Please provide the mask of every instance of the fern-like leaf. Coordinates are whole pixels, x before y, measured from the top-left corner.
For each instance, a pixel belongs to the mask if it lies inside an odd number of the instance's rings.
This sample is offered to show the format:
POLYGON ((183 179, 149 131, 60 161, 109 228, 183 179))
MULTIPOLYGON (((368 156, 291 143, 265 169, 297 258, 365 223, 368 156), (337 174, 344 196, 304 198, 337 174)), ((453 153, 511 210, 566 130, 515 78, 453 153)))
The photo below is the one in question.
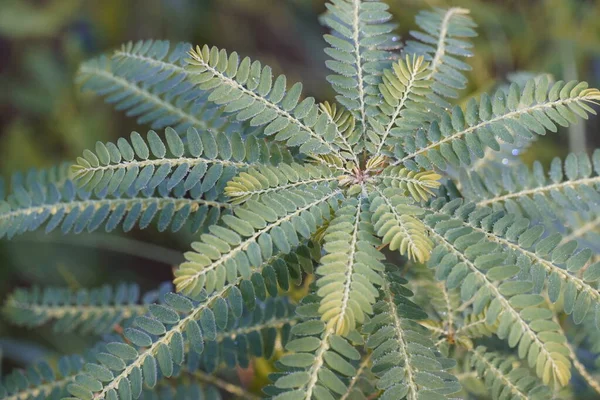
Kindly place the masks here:
POLYGON ((113 288, 107 285, 100 288, 90 290, 82 289, 76 291, 64 288, 22 289, 16 290, 6 301, 3 308, 4 315, 13 323, 33 328, 51 322, 56 332, 66 332, 77 331, 83 333, 103 334, 111 332, 116 325, 128 325, 131 320, 137 316, 145 314, 148 310, 148 304, 158 300, 160 294, 169 290, 170 285, 163 285, 159 290, 147 292, 141 299, 139 287, 134 284, 130 285, 122 284, 113 288))
POLYGON ((261 195, 274 192, 281 194, 295 188, 309 188, 315 185, 323 184, 329 182, 333 182, 337 180, 337 174, 324 165, 317 165, 282 164, 275 166, 261 165, 257 167, 251 167, 246 171, 241 173, 227 183, 224 193, 231 198, 232 204, 240 204, 250 199, 258 200, 261 195))
POLYGON ((14 373, 0 387, 0 395, 14 400, 65 396, 82 400, 202 398, 219 400, 222 394, 254 400, 256 395, 221 378, 220 369, 249 368, 253 357, 279 358, 264 393, 273 400, 403 400, 442 400, 459 396, 459 376, 482 380, 463 391, 483 398, 487 386, 493 399, 548 399, 568 392, 572 365, 595 390, 599 387, 576 357, 563 326, 574 321, 583 347, 597 351, 600 322, 600 261, 593 251, 598 248, 600 151, 553 161, 548 175, 537 162, 530 172, 516 154, 538 136, 588 117, 600 101, 600 91, 582 82, 554 82, 546 76, 523 75, 489 95, 452 106, 467 82, 465 75, 475 25, 464 8, 436 9, 419 14, 413 38, 401 53, 387 4, 379 0, 329 0, 323 21, 333 32, 326 37, 330 84, 337 93, 336 104, 303 97, 301 83, 287 86, 287 78, 261 63, 215 47, 147 41, 126 44, 110 58, 102 57, 81 66, 78 81, 139 121, 164 130, 103 143, 84 151, 69 175, 64 167, 13 175, 6 191, 0 180, 0 238, 41 228, 68 232, 144 228, 155 221, 158 230, 178 230, 186 224, 199 233, 174 274, 176 292, 140 299, 136 290, 122 285, 114 291, 19 290, 9 298, 4 311, 11 321, 32 327, 53 321, 57 330, 107 333, 118 323, 118 332, 86 354, 87 363, 55 379, 42 367, 14 373), (314 273, 314 280, 304 285, 308 294, 295 306, 279 295, 314 273), (476 346, 501 339, 521 361, 476 346), (385 263, 385 246, 409 258, 401 270, 385 263))
POLYGON ((264 389, 275 400, 316 400, 324 396, 331 397, 333 393, 340 394, 349 389, 342 379, 356 375, 357 371, 352 362, 361 359, 360 354, 347 339, 335 334, 333 328, 328 328, 324 322, 320 320, 319 303, 317 296, 308 295, 299 306, 297 312, 306 319, 292 328, 293 339, 287 343, 286 348, 290 353, 283 356, 278 362, 284 372, 273 374, 271 378, 275 384, 264 389))
POLYGON ((596 318, 600 318, 600 294, 597 288, 597 283, 600 279, 600 263, 592 261, 592 252, 588 249, 578 249, 577 243, 573 241, 563 242, 561 236, 557 234, 543 236, 544 230, 539 226, 530 226, 527 220, 513 216, 509 214, 501 219, 499 225, 503 229, 497 228, 486 233, 487 238, 502 245, 508 250, 519 256, 522 268, 530 272, 536 291, 540 292, 546 283, 547 291, 551 301, 556 303, 562 293, 565 313, 573 315, 574 322, 578 324, 582 322, 589 311, 595 310, 596 318), (581 278, 575 274, 586 266, 586 268, 581 278))
POLYGON ((389 6, 381 1, 347 0, 333 0, 326 4, 328 11, 323 18, 324 24, 333 30, 332 35, 325 35, 324 39, 331 47, 324 50, 332 59, 327 61, 326 65, 334 74, 327 77, 334 90, 338 93, 337 100, 353 113, 360 125, 361 132, 365 133, 368 118, 373 115, 375 106, 379 103, 377 85, 380 81, 379 76, 383 70, 388 67, 393 57, 391 50, 397 49, 400 45, 397 36, 393 34, 394 24, 388 22, 392 16, 387 10, 389 6))
MULTIPOLYGON (((200 356, 194 352, 194 358, 190 358, 187 363, 187 367, 197 364, 197 368, 201 368, 206 373, 215 373, 220 367, 233 368, 239 366, 243 368, 249 368, 252 357, 262 357, 268 360, 274 356, 278 338, 284 346, 289 341, 291 328, 299 322, 299 317, 295 314, 293 306, 284 298, 270 298, 263 301, 258 301, 253 310, 245 306, 242 315, 234 319, 221 309, 215 311, 215 319, 217 330, 214 340, 205 340, 205 349, 200 356)), ((185 353, 189 352, 189 346, 185 346, 185 353)))
POLYGON ((58 360, 57 367, 53 367, 47 362, 43 361, 29 367, 25 371, 16 370, 5 376, 0 385, 0 399, 5 400, 35 400, 39 399, 54 400, 59 400, 68 395, 66 387, 76 380, 76 374, 80 372, 84 364, 84 360, 78 356, 63 356, 58 360))
POLYGON ((33 182, 28 189, 18 185, 5 201, 0 201, 0 237, 6 236, 10 238, 28 231, 35 231, 45 224, 45 233, 50 232, 59 227, 63 233, 80 233, 86 230, 92 232, 103 226, 108 233, 121 225, 126 232, 137 226, 144 229, 156 219, 158 226, 158 230, 163 231, 170 227, 172 231, 179 231, 188 220, 193 231, 201 229, 204 225, 213 223, 219 218, 222 209, 230 208, 229 204, 197 198, 203 194, 189 192, 190 197, 183 197, 186 193, 182 187, 169 192, 164 184, 156 190, 129 191, 122 195, 105 196, 106 191, 97 196, 83 190, 77 190, 72 180, 66 180, 61 184, 33 182))
POLYGON ((404 196, 404 189, 390 187, 382 190, 375 187, 370 199, 370 204, 372 215, 372 223, 378 236, 384 245, 389 245, 390 250, 399 250, 400 254, 406 254, 409 259, 421 262, 428 260, 432 245, 431 241, 427 235, 427 230, 423 224, 416 216, 423 214, 423 210, 413 204, 410 199, 404 196))
POLYGON ((433 122, 427 132, 419 131, 414 138, 406 138, 401 149, 397 149, 398 160, 394 164, 403 164, 413 169, 422 168, 431 169, 433 165, 442 170, 446 170, 448 162, 451 166, 470 165, 472 152, 477 158, 482 158, 486 147, 499 150, 498 140, 510 143, 519 135, 529 138, 533 133, 544 135, 546 130, 557 131, 557 125, 564 126, 577 122, 577 115, 586 118, 588 113, 595 114, 594 110, 588 105, 600 101, 600 92, 596 89, 588 89, 587 83, 573 81, 566 83, 562 81, 557 82, 550 87, 546 78, 538 81, 530 80, 522 91, 513 83, 507 96, 501 88, 493 96, 483 95, 479 103, 474 100, 469 101, 464 112, 456 105, 451 113, 444 113, 439 122, 433 122))
POLYGON ((299 146, 300 151, 307 154, 316 154, 339 153, 334 141, 336 128, 327 115, 321 112, 312 97, 300 101, 302 86, 299 82, 288 91, 286 87, 286 79, 284 75, 278 76, 274 82, 271 68, 256 61, 252 62, 249 58, 244 58, 240 63, 238 54, 234 52, 229 55, 223 50, 212 47, 205 46, 190 52, 189 65, 185 68, 191 75, 190 79, 199 89, 210 91, 209 101, 224 106, 224 111, 230 113, 235 112, 238 121, 249 121, 251 126, 266 126, 264 132, 268 136, 274 135, 275 140, 286 142, 288 146, 299 146))
POLYGON ((386 168, 379 174, 374 177, 388 187, 398 188, 403 190, 413 198, 415 202, 426 201, 431 197, 437 194, 433 191, 441 186, 440 181, 441 175, 431 171, 416 172, 397 166, 391 166, 386 168))
POLYGON ((457 91, 466 87, 467 80, 462 71, 467 71, 471 69, 469 65, 460 60, 459 57, 472 57, 470 49, 473 45, 464 39, 477 36, 474 30, 476 25, 469 16, 469 11, 462 8, 455 7, 447 9, 437 9, 420 12, 415 19, 422 31, 411 31, 411 36, 417 40, 408 40, 404 53, 423 55, 430 64, 427 78, 434 81, 431 87, 433 94, 430 98, 442 108, 451 107, 447 99, 454 99, 458 97, 457 91))
POLYGON ((145 140, 136 132, 132 132, 130 142, 123 138, 119 139, 116 144, 97 142, 95 152, 86 150, 71 169, 80 186, 98 193, 122 193, 132 187, 136 190, 151 190, 164 183, 167 189, 171 190, 179 185, 185 190, 196 190, 213 199, 218 198, 227 181, 237 174, 239 169, 244 169, 257 162, 276 163, 281 160, 282 154, 273 154, 263 141, 250 137, 243 141, 239 134, 228 135, 206 131, 199 133, 193 128, 188 129, 185 144, 174 129, 166 128, 165 135, 167 146, 155 131, 149 131, 145 140))
POLYGON ((529 171, 526 167, 517 169, 505 169, 498 173, 491 169, 483 170, 481 174, 472 173, 469 180, 465 180, 464 186, 471 198, 480 206, 490 206, 496 208, 503 208, 512 213, 521 214, 537 220, 562 216, 566 210, 581 212, 591 211, 590 204, 600 204, 600 195, 598 191, 600 184, 600 150, 596 150, 592 158, 584 154, 577 155, 571 154, 564 160, 564 166, 559 158, 554 158, 547 176, 539 162, 534 163, 533 170, 529 171))
POLYGON ((203 293, 194 299, 173 293, 164 294, 164 304, 150 304, 148 314, 134 319, 133 324, 124 330, 125 342, 119 338, 104 345, 94 354, 95 360, 85 365, 82 371, 68 389, 75 398, 83 400, 91 399, 138 398, 142 395, 144 387, 161 391, 155 387, 161 379, 177 376, 187 354, 187 371, 195 371, 199 366, 213 373, 223 362, 231 367, 236 365, 247 366, 251 355, 269 358, 274 353, 276 333, 281 331, 281 341, 286 344, 290 329, 297 321, 288 302, 280 299, 266 299, 268 277, 274 275, 274 267, 278 270, 281 286, 302 274, 302 268, 310 272, 313 268, 313 259, 303 261, 295 257, 274 258, 270 266, 255 270, 255 276, 244 285, 240 278, 221 289, 210 294, 203 293))
POLYGON ((449 289, 460 287, 462 300, 467 301, 474 298, 474 313, 481 313, 487 305, 486 317, 489 324, 499 323, 496 333, 501 339, 507 339, 510 347, 518 347, 519 358, 527 359, 530 367, 535 368, 537 374, 545 384, 553 384, 560 387, 568 383, 570 376, 570 362, 568 358, 568 350, 564 344, 566 338, 559 332, 560 328, 550 320, 552 314, 549 309, 543 307, 544 298, 535 289, 534 281, 528 279, 527 274, 521 274, 523 259, 506 253, 502 245, 487 238, 485 231, 504 231, 506 221, 499 218, 489 210, 478 210, 470 204, 462 206, 460 200, 445 204, 441 199, 430 209, 433 213, 426 218, 426 222, 431 228, 432 239, 439 244, 433 251, 429 265, 436 268, 437 279, 445 279, 449 289), (469 224, 481 224, 479 228, 469 224))
POLYGON ((373 363, 371 370, 379 379, 377 387, 384 391, 381 398, 385 400, 400 399, 415 400, 419 398, 444 398, 461 390, 456 378, 446 371, 454 366, 454 362, 441 356, 428 336, 426 330, 415 321, 427 318, 427 314, 411 301, 412 292, 403 286, 408 282, 394 272, 388 272, 385 276, 385 282, 382 288, 382 300, 375 305, 376 314, 362 329, 368 334, 367 346, 373 349, 372 357, 373 363))
POLYGON ((207 101, 205 93, 190 83, 185 69, 187 53, 192 47, 187 43, 180 43, 173 47, 166 41, 155 41, 149 40, 125 44, 110 57, 104 56, 83 63, 78 71, 77 80, 84 91, 91 91, 102 97, 120 111, 125 111, 127 116, 136 117, 139 124, 148 124, 153 129, 163 129, 168 126, 172 126, 179 132, 184 133, 190 126, 200 130, 236 131, 240 129, 240 124, 232 123, 223 116, 220 109, 207 101))
POLYGON ((359 146, 361 135, 360 129, 357 129, 355 119, 351 112, 341 107, 336 107, 338 105, 325 102, 320 105, 320 109, 328 116, 331 123, 335 124, 335 138, 334 140, 340 150, 340 155, 345 158, 353 161, 355 165, 360 165, 358 154, 360 150, 359 146))
MULTIPOLYGON (((565 313, 573 315, 574 322, 578 324, 582 322, 590 311, 595 312, 596 318, 600 320, 600 294, 596 286, 600 278, 600 262, 593 262, 592 253, 589 249, 579 249, 575 241, 564 241, 559 233, 544 235, 544 228, 539 225, 532 226, 527 219, 503 212, 494 212, 490 209, 484 208, 477 211, 479 219, 487 218, 486 222, 493 225, 477 224, 470 221, 465 223, 478 234, 485 236, 486 240, 500 245, 505 251, 518 259, 519 267, 530 275, 534 292, 539 294, 545 287, 552 303, 557 302, 562 293, 565 313), (582 270, 584 271, 581 277, 576 274, 582 270)), ((464 205, 463 212, 470 210, 475 210, 475 205, 464 205)), ((459 200, 448 204, 449 209, 457 207, 459 200)))
POLYGON ((428 108, 428 101, 426 97, 430 92, 430 86, 428 64, 423 58, 415 55, 411 57, 407 55, 405 59, 393 64, 392 69, 383 71, 383 83, 379 85, 379 90, 384 100, 379 106, 381 113, 380 119, 371 118, 369 122, 374 131, 369 133, 370 142, 366 145, 367 149, 377 156, 389 145, 388 140, 394 138, 396 141, 405 134, 419 129, 427 118, 428 108))
POLYGON ((386 258, 372 246, 379 244, 375 237, 367 200, 362 197, 355 201, 348 201, 345 206, 337 211, 335 217, 330 223, 325 234, 323 248, 325 253, 316 272, 320 276, 317 281, 318 295, 322 298, 319 311, 322 315, 322 319, 327 323, 327 329, 333 329, 335 334, 343 336, 365 321, 365 315, 372 315, 372 306, 375 302, 379 292, 374 285, 380 286, 383 282, 379 274, 385 269, 381 261, 386 258))
POLYGON ((325 184, 309 188, 287 190, 285 195, 274 192, 262 195, 258 200, 249 200, 241 207, 236 207, 233 215, 224 217, 221 224, 216 224, 209 227, 209 233, 202 235, 199 241, 192 244, 194 251, 185 253, 186 261, 175 272, 174 282, 180 292, 196 295, 204 289, 210 292, 214 289, 218 290, 239 275, 248 279, 253 269, 260 267, 274 255, 288 253, 303 240, 307 240, 322 222, 330 217, 331 208, 336 209, 341 191, 325 184))
POLYGON ((550 388, 542 384, 532 376, 527 368, 521 367, 510 357, 502 357, 499 353, 489 352, 484 346, 480 346, 469 353, 471 366, 476 369, 478 374, 485 382, 487 388, 491 395, 493 400, 496 400, 508 398, 518 400, 548 400, 552 398, 552 392, 550 388))
POLYGON ((239 285, 244 281, 241 277, 208 295, 204 291, 196 300, 174 293, 165 294, 165 305, 154 304, 149 306, 149 315, 135 318, 133 327, 125 329, 124 334, 128 342, 111 342, 106 345, 106 350, 96 355, 97 363, 87 364, 75 383, 69 385, 68 390, 75 397, 82 400, 124 398, 140 398, 144 382, 151 389, 157 384, 159 373, 163 377, 173 376, 176 367, 182 364, 184 360, 186 341, 191 350, 199 354, 214 347, 205 346, 205 342, 217 340, 218 327, 228 326, 230 318, 240 318, 245 305, 251 310, 255 308, 257 298, 265 300, 267 290, 261 274, 266 268, 255 270, 255 275, 262 278, 248 280, 249 285, 239 285))

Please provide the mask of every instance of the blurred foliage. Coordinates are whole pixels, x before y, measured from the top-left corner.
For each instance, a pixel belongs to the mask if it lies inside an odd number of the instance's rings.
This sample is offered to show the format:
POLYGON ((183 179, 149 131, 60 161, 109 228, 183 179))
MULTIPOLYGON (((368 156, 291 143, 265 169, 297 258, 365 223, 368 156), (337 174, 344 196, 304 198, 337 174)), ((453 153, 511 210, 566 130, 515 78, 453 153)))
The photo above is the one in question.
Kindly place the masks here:
POLYGON ((49 2, 41 6, 37 3, 15 0, 8 0, 2 4, 2 12, 0 15, 0 35, 17 39, 32 38, 43 38, 50 37, 59 33, 62 28, 74 18, 80 3, 78 0, 62 0, 49 2))
MULTIPOLYGON (((112 141, 136 128, 135 122, 82 92, 72 82, 79 62, 126 41, 153 38, 212 44, 237 51, 269 64, 279 71, 285 70, 291 80, 302 80, 308 92, 320 99, 333 96, 328 86, 322 85, 325 75, 322 34, 325 30, 317 25, 317 16, 324 11, 324 0, 1 0, 0 5, 0 173, 5 177, 30 167, 50 166, 64 160, 73 159, 97 140, 112 141)), ((585 79, 593 86, 599 86, 600 80, 600 2, 591 0, 393 0, 391 10, 400 22, 398 32, 403 37, 416 26, 412 18, 418 10, 431 6, 459 6, 471 9, 473 18, 479 25, 480 34, 475 43, 477 56, 472 59, 469 93, 477 94, 505 82, 514 71, 545 71, 560 79, 585 79)), ((137 232, 134 239, 121 246, 117 236, 90 235, 85 243, 77 238, 52 235, 40 241, 40 235, 31 234, 9 244, 0 241, 0 290, 6 294, 12 287, 42 283, 79 287, 130 279, 150 288, 170 277, 170 265, 179 262, 169 249, 186 249, 191 238, 182 233, 159 239, 151 232, 137 232)), ((0 319, 0 352, 8 366, 24 364, 52 352, 76 352, 89 345, 93 337, 57 341, 47 329, 28 332, 6 326, 0 319), (8 336, 22 338, 17 343, 4 340, 8 336)), ((584 136, 589 148, 600 147, 598 127, 586 124, 560 135, 553 135, 534 144, 529 156, 547 162, 554 156, 567 154, 569 145, 578 149, 584 136)), ((263 376, 270 367, 260 364, 255 368, 263 376)))

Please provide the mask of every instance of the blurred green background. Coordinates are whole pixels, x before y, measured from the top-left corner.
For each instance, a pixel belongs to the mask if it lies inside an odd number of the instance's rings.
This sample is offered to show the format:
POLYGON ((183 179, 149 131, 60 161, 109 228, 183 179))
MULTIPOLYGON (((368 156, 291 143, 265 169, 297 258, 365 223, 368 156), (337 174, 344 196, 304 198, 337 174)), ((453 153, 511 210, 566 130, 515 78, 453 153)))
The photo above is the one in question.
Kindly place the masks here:
MULTIPOLYGON (((81 93, 73 81, 80 61, 114 49, 126 41, 152 38, 215 45, 260 59, 280 72, 285 71, 290 80, 303 80, 307 92, 321 100, 334 97, 325 83, 323 28, 318 24, 318 17, 325 9, 323 0, 1 0, 0 5, 0 174, 7 179, 12 173, 34 167, 47 167, 59 162, 73 159, 98 140, 111 141, 134 130, 146 130, 95 97, 81 93)), ((413 0, 389 0, 399 25, 398 31, 404 39, 415 26, 413 18, 418 10, 432 6, 462 6, 470 9, 479 26, 470 76, 472 84, 464 94, 476 94, 491 89, 519 71, 549 72, 557 79, 584 79, 594 86, 600 86, 600 2, 592 0, 463 0, 459 1, 413 0)), ((135 281, 147 290, 170 278, 172 265, 177 264, 192 238, 184 233, 161 235, 150 229, 123 236, 100 234, 81 236, 26 234, 10 242, 0 241, 0 292, 4 295, 17 286, 29 286, 34 284, 89 287, 108 282, 135 281)), ((44 355, 79 352, 97 338, 57 335, 46 329, 28 331, 9 326, 0 319, 0 351, 3 355, 3 370, 30 362, 44 355)), ((553 156, 600 147, 598 119, 592 120, 535 142, 525 161, 539 159, 547 164, 553 156)))

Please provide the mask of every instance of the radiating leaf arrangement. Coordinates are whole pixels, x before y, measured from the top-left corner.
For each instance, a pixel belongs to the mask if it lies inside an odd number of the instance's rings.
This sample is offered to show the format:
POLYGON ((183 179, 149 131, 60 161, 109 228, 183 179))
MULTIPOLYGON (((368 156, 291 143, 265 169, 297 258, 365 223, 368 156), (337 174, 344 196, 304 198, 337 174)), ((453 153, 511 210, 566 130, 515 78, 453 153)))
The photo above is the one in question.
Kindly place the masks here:
POLYGON ((588 118, 600 100, 600 92, 583 82, 553 82, 544 76, 453 106, 467 82, 474 24, 465 8, 436 9, 419 13, 411 39, 402 48, 386 4, 378 1, 331 0, 322 21, 332 31, 325 35, 329 82, 337 94, 337 103, 319 103, 303 94, 302 87, 257 61, 214 47, 151 41, 126 44, 116 52, 81 65, 78 82, 152 130, 86 149, 69 171, 64 167, 14 176, 0 205, 0 235, 9 238, 32 230, 61 228, 62 233, 155 227, 160 231, 188 228, 196 234, 174 276, 175 293, 163 288, 141 297, 135 284, 73 292, 66 289, 19 289, 5 301, 4 314, 14 323, 34 328, 51 322, 55 329, 114 335, 85 357, 59 363, 59 376, 45 364, 9 374, 0 387, 1 399, 60 398, 67 390, 76 399, 220 398, 222 391, 241 398, 260 398, 243 387, 220 379, 221 368, 248 367, 255 357, 275 358, 277 370, 262 392, 275 400, 384 399, 453 399, 470 392, 459 383, 463 374, 482 380, 492 399, 558 399, 575 370, 597 391, 597 377, 578 360, 564 324, 574 323, 591 342, 600 335, 599 250, 584 247, 600 226, 600 149, 591 156, 576 153, 552 163, 547 173, 538 162, 530 169, 515 159, 506 167, 488 155, 588 118), (306 298, 293 305, 286 294, 313 273, 306 298))

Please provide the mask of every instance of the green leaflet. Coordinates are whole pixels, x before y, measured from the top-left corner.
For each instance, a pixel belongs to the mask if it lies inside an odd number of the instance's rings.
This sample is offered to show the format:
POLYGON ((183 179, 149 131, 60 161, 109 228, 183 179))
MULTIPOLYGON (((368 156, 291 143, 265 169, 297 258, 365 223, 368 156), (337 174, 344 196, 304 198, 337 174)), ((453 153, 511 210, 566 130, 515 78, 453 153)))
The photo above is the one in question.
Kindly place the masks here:
POLYGON ((117 110, 125 111, 127 116, 136 117, 139 124, 148 124, 153 129, 163 129, 170 125, 179 132, 185 132, 190 126, 200 130, 213 129, 220 131, 239 131, 239 125, 231 122, 223 116, 221 111, 206 100, 206 94, 188 83, 188 75, 184 68, 186 56, 192 45, 186 43, 180 43, 173 47, 166 41, 155 41, 149 40, 125 44, 110 57, 104 56, 83 63, 78 72, 77 81, 85 91, 91 91, 105 98, 105 102, 113 104, 117 110))
POLYGON ((591 210, 590 204, 600 203, 600 196, 597 190, 600 183, 600 151, 596 150, 591 158, 584 154, 570 154, 563 163, 558 157, 554 159, 547 174, 536 160, 531 171, 526 167, 520 168, 499 170, 495 169, 483 169, 479 174, 472 172, 468 178, 464 180, 465 188, 465 195, 481 206, 488 206, 496 208, 502 207, 511 213, 524 215, 535 220, 560 217, 567 210, 583 213, 591 210))
POLYGON ((473 45, 464 38, 478 36, 474 29, 476 25, 469 16, 469 10, 456 7, 453 8, 422 11, 416 16, 416 22, 422 31, 411 31, 411 35, 415 40, 408 40, 405 51, 408 54, 423 55, 430 64, 428 78, 434 81, 431 87, 433 93, 428 97, 441 108, 449 108, 450 104, 447 99, 458 98, 458 90, 466 88, 467 80, 462 71, 467 71, 472 68, 458 58, 463 57, 469 57, 473 55, 470 49, 473 45))
POLYGON ((205 46, 202 48, 198 47, 189 53, 191 57, 187 70, 191 76, 191 80, 201 89, 212 92, 208 100, 224 107, 225 112, 234 113, 239 121, 249 120, 250 126, 265 126, 265 134, 271 136, 278 141, 285 141, 288 146, 299 146, 300 151, 306 154, 318 154, 337 153, 337 146, 333 143, 335 136, 335 127, 327 115, 321 113, 313 97, 300 101, 302 86, 299 82, 287 90, 285 75, 280 75, 273 81, 272 69, 267 66, 263 67, 260 62, 244 58, 240 63, 239 56, 234 52, 229 55, 223 50, 212 47, 205 46))
POLYGON ((0 399, 11 400, 32 400, 42 398, 50 400, 59 400, 68 395, 66 388, 69 384, 73 382, 77 373, 82 369, 84 361, 80 356, 63 356, 58 361, 57 366, 53 367, 47 362, 43 361, 30 366, 25 370, 16 370, 4 377, 0 384, 0 399))
POLYGON ((367 200, 359 197, 358 201, 348 201, 346 206, 338 210, 334 218, 330 223, 325 233, 323 249, 325 253, 321 259, 321 265, 317 268, 316 273, 319 277, 317 284, 317 294, 322 298, 319 309, 322 318, 327 324, 328 329, 332 329, 338 335, 346 335, 358 325, 364 323, 365 315, 371 315, 373 311, 372 306, 376 300, 378 292, 374 285, 381 285, 383 281, 378 273, 384 270, 382 261, 385 257, 373 247, 378 244, 372 224, 367 200))
POLYGON ((253 270, 260 267, 273 256, 279 254, 287 254, 303 240, 308 239, 330 214, 330 208, 336 209, 340 192, 325 184, 311 188, 288 190, 285 196, 275 192, 264 194, 257 200, 249 200, 241 207, 234 209, 235 217, 224 219, 222 224, 209 226, 209 233, 202 235, 199 242, 192 244, 196 251, 185 253, 186 261, 177 268, 174 281, 178 290, 188 294, 197 295, 203 288, 208 291, 219 290, 228 282, 235 280, 239 275, 248 280, 253 270))
POLYGON ((498 140, 510 143, 514 142, 516 136, 530 137, 534 134, 544 135, 547 130, 556 131, 558 126, 567 126, 577 121, 578 117, 585 117, 596 112, 589 106, 600 100, 600 92, 596 89, 588 89, 587 83, 574 81, 568 82, 559 81, 550 86, 545 78, 538 81, 530 80, 522 91, 514 83, 507 95, 501 88, 492 96, 482 95, 480 101, 470 100, 464 111, 456 105, 451 113, 443 113, 438 121, 434 121, 427 130, 420 130, 412 137, 405 140, 401 149, 396 149, 398 160, 393 164, 403 164, 408 167, 430 169, 434 166, 444 171, 448 166, 471 165, 471 152, 478 158, 483 158, 485 148, 499 149, 498 140))
POLYGON ((292 340, 288 342, 286 348, 292 352, 285 355, 279 361, 284 372, 272 376, 274 384, 265 388, 265 393, 272 396, 274 400, 302 399, 306 400, 343 393, 350 389, 344 382, 345 377, 355 376, 358 372, 353 363, 361 358, 360 354, 353 346, 350 339, 335 335, 333 329, 327 327, 320 319, 318 298, 312 294, 303 299, 296 311, 303 317, 304 321, 294 326, 291 331, 293 335, 292 340))
POLYGON ((229 208, 229 204, 202 199, 203 193, 194 190, 186 192, 182 185, 169 191, 164 183, 155 190, 137 190, 130 188, 126 193, 107 196, 105 191, 97 195, 81 190, 77 190, 72 180, 65 180, 59 184, 33 180, 25 187, 18 184, 4 202, 0 200, 0 237, 6 236, 10 238, 18 234, 39 229, 45 224, 45 233, 50 232, 58 228, 64 233, 80 233, 84 231, 92 232, 103 226, 107 232, 113 231, 117 226, 122 226, 124 231, 129 231, 135 227, 145 228, 153 221, 157 222, 159 231, 163 231, 170 227, 171 231, 179 231, 187 221, 193 231, 201 230, 206 223, 211 224, 219 217, 223 209, 229 208))
POLYGON ((72 168, 73 175, 80 185, 97 193, 120 194, 130 190, 151 190, 163 184, 170 190, 180 185, 185 189, 204 194, 212 199, 218 198, 227 180, 232 178, 237 172, 259 162, 276 164, 288 155, 277 154, 279 149, 273 147, 269 148, 264 142, 252 137, 243 140, 239 134, 226 135, 209 131, 199 132, 193 128, 189 128, 185 136, 185 143, 173 129, 166 128, 164 141, 153 131, 149 131, 145 140, 136 132, 132 132, 130 142, 122 138, 115 144, 97 142, 94 153, 87 149, 72 168))
POLYGON ((445 204, 441 199, 433 203, 430 209, 432 213, 424 219, 431 228, 432 237, 438 244, 434 250, 428 265, 436 270, 436 279, 445 279, 449 288, 460 288, 462 301, 474 299, 474 312, 479 313, 487 307, 486 318, 489 324, 499 323, 496 333, 501 339, 507 339, 510 347, 517 347, 519 357, 526 360, 545 384, 564 386, 569 382, 571 362, 568 358, 568 348, 563 344, 566 340, 559 327, 549 321, 553 314, 543 307, 544 298, 538 294, 541 288, 535 289, 534 269, 523 263, 524 259, 505 252, 502 245, 486 235, 487 230, 501 235, 509 225, 506 220, 489 210, 478 210, 471 204, 462 205, 459 200, 445 204), (512 275, 501 273, 502 269, 508 269, 512 275), (528 276, 523 270, 533 275, 528 276))
POLYGON ((523 367, 514 367, 515 360, 510 358, 506 358, 497 353, 487 352, 485 347, 480 346, 470 352, 470 364, 476 369, 478 374, 484 381, 494 400, 506 398, 528 400, 548 400, 552 398, 552 390, 531 376, 529 370, 523 367))
POLYGON ((324 15, 322 22, 333 31, 334 35, 325 35, 324 38, 330 47, 324 50, 331 59, 326 61, 326 66, 334 73, 326 78, 338 94, 337 101, 353 113, 356 119, 361 125, 361 130, 363 134, 367 127, 367 120, 376 113, 375 105, 379 104, 377 85, 380 81, 379 77, 384 69, 389 67, 392 56, 391 51, 399 48, 399 43, 394 33, 395 24, 389 22, 392 16, 387 10, 389 6, 379 1, 347 0, 335 0, 327 3, 328 12, 324 15))
POLYGON ((375 305, 375 316, 362 328, 368 336, 366 345, 373 350, 372 357, 373 363, 371 370, 379 379, 377 386, 383 393, 381 398, 387 400, 397 399, 437 398, 444 398, 461 390, 456 378, 446 371, 455 365, 454 361, 443 358, 429 338, 424 328, 414 321, 428 317, 419 307, 408 298, 413 294, 403 286, 408 282, 393 272, 389 272, 384 275, 386 281, 382 287, 382 300, 375 305))
POLYGON ((115 287, 107 286, 90 290, 83 289, 76 291, 58 288, 35 288, 30 290, 18 289, 4 302, 3 313, 12 323, 33 328, 50 322, 56 332, 66 332, 77 331, 83 333, 103 334, 112 332, 115 325, 126 324, 134 318, 147 312, 149 303, 156 301, 165 287, 155 291, 146 293, 141 299, 139 286, 134 284, 128 285, 122 284, 115 287))

